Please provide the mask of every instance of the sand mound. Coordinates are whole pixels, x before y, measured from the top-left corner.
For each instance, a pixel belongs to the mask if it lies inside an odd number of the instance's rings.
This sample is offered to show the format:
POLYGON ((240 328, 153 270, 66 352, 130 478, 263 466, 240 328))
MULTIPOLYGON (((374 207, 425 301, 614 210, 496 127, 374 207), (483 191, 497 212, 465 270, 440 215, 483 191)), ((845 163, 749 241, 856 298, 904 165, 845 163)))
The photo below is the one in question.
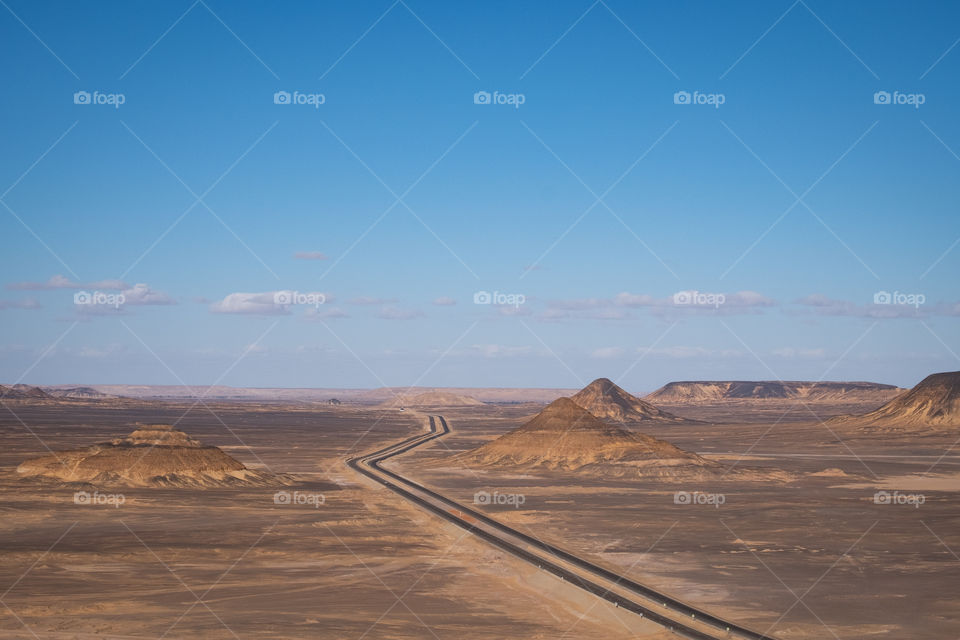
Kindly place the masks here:
POLYGON ((559 398, 521 427, 468 453, 458 456, 460 461, 480 466, 541 468, 592 472, 616 475, 637 475, 651 477, 692 477, 722 469, 722 465, 708 461, 695 454, 684 451, 671 444, 646 435, 621 429, 603 422, 569 398, 559 398))
POLYGON ((897 386, 868 382, 815 382, 793 381, 679 381, 669 383, 645 397, 647 401, 678 404, 760 399, 798 399, 811 402, 886 402, 902 391, 897 386))
POLYGON ((401 407, 409 407, 413 408, 424 407, 452 407, 475 406, 483 405, 484 403, 469 396, 443 391, 431 391, 412 395, 400 395, 388 401, 384 405, 392 408, 401 407))
POLYGON ((812 477, 837 478, 848 478, 853 476, 839 468, 833 467, 807 474, 812 477))
POLYGON ((898 396, 878 409, 869 413, 857 416, 840 416, 830 421, 842 424, 855 424, 867 427, 895 428, 946 427, 960 426, 960 371, 931 374, 910 390, 898 396))
POLYGON ((289 477, 249 469, 216 447, 207 446, 168 425, 141 425, 127 437, 94 445, 85 449, 64 451, 25 461, 17 469, 17 473, 26 478, 68 484, 85 484, 108 487, 191 487, 196 488, 242 486, 267 486, 285 484, 289 477))
POLYGON ((630 394, 607 378, 599 378, 591 383, 571 398, 577 405, 585 409, 596 417, 622 423, 646 421, 677 422, 684 422, 685 419, 670 413, 661 410, 653 405, 630 394))

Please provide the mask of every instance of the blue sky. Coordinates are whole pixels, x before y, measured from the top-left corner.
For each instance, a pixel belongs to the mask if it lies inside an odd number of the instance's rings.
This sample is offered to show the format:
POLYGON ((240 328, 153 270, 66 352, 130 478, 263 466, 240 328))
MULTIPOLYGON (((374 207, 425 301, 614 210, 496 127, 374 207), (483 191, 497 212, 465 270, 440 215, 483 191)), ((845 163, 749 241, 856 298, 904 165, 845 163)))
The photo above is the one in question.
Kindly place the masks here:
POLYGON ((738 2, 733 4, 616 2, 490 3, 403 2, 243 4, 206 0, 197 3, 7 2, 0 10, 4 153, 0 156, 1 378, 9 382, 366 387, 415 384, 446 386, 577 386, 603 374, 641 392, 675 379, 865 379, 910 386, 929 372, 958 369, 960 230, 960 126, 957 122, 960 8, 947 3, 738 2), (478 291, 520 295, 509 304, 474 304, 478 291), (318 294, 287 305, 275 292, 318 294), (90 292, 95 304, 76 304, 79 292, 90 292))

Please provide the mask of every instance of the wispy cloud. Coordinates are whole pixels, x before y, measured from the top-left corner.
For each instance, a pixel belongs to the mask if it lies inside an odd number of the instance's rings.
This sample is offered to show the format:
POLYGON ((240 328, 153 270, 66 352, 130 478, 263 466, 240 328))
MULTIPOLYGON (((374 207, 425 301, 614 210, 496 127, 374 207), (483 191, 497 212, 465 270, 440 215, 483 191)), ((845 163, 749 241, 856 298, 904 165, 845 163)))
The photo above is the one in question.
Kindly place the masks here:
POLYGON ((33 290, 38 291, 45 290, 68 289, 78 289, 121 290, 128 289, 130 286, 121 280, 111 279, 85 283, 75 282, 62 275, 58 274, 53 276, 45 282, 34 282, 30 281, 9 283, 6 288, 13 290, 33 290))
POLYGON ((318 261, 327 260, 328 256, 324 253, 315 251, 311 252, 300 251, 294 253, 294 258, 300 260, 313 260, 318 261))
POLYGON ((15 300, 0 300, 0 310, 13 309, 18 309, 37 310, 42 308, 42 305, 36 300, 32 298, 25 298, 27 299, 15 300))
POLYGON ((422 311, 402 308, 395 306, 389 305, 381 308, 376 314, 378 318, 386 320, 405 320, 419 317, 423 315, 422 311))
POLYGON ((287 315, 291 313, 288 306, 275 303, 275 292, 251 293, 238 292, 229 294, 222 300, 213 303, 208 307, 212 313, 227 314, 272 315, 287 315))
POLYGON ((173 305, 177 302, 165 293, 151 289, 147 284, 139 283, 130 288, 125 289, 121 292, 124 297, 124 305, 173 305))
POLYGON ((457 302, 454 298, 445 296, 441 296, 433 300, 433 304, 439 306, 452 306, 457 304, 457 302))
POLYGON ((304 315, 307 319, 314 320, 321 320, 347 318, 350 317, 348 313, 338 307, 326 307, 314 308, 312 307, 307 309, 304 315))
POLYGON ((670 297, 658 298, 650 294, 622 292, 610 298, 587 298, 552 300, 547 302, 547 311, 537 316, 542 320, 553 321, 571 318, 610 320, 618 320, 630 317, 628 310, 647 310, 657 316, 712 315, 735 315, 761 313, 763 309, 778 306, 776 301, 760 293, 748 290, 730 293, 703 293, 691 290, 678 292, 670 297))
POLYGON ((347 300, 348 304, 360 306, 370 306, 396 304, 399 301, 396 299, 392 299, 367 296, 359 296, 347 300))
POLYGON ((795 301, 802 309, 793 311, 793 313, 811 313, 823 316, 836 316, 884 319, 924 317, 938 311, 948 312, 952 309, 948 306, 926 308, 922 306, 899 304, 859 304, 849 301, 830 298, 821 294, 811 294, 795 301))

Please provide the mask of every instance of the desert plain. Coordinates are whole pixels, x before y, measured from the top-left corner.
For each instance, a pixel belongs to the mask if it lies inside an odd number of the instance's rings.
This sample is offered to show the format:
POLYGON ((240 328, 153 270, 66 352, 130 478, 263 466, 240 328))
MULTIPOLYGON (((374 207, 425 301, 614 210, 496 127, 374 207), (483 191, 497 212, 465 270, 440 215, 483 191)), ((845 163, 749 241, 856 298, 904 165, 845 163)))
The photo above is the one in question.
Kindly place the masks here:
POLYGON ((663 440, 705 461, 708 475, 638 476, 545 466, 487 466, 469 463, 465 455, 526 424, 546 403, 537 392, 536 401, 482 402, 423 407, 387 400, 324 401, 243 399, 60 398, 7 400, 0 416, 0 603, 0 638, 665 638, 677 636, 518 559, 384 489, 346 466, 348 458, 425 432, 428 415, 443 415, 452 432, 385 462, 387 468, 521 531, 770 638, 890 638, 937 639, 960 636, 960 499, 960 471, 955 429, 872 429, 834 416, 872 412, 884 398, 754 398, 660 403, 658 407, 679 419, 616 424, 616 428, 663 440), (139 424, 171 424, 206 445, 215 446, 254 471, 294 478, 276 486, 177 487, 97 487, 24 478, 16 469, 26 460, 124 438, 139 424))

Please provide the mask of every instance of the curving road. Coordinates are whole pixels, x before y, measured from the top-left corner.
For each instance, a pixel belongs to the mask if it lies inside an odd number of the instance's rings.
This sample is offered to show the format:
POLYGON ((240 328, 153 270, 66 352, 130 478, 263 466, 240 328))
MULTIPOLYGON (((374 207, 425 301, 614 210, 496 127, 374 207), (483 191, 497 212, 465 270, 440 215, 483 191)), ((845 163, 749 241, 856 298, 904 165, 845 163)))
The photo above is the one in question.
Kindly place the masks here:
POLYGON ((347 463, 351 468, 426 510, 468 531, 493 545, 617 606, 665 627, 678 635, 696 640, 718 640, 724 638, 746 638, 750 640, 776 640, 715 616, 568 552, 504 525, 482 513, 447 498, 380 465, 384 460, 407 452, 431 440, 441 437, 451 432, 443 416, 429 416, 430 432, 414 436, 379 450, 348 459, 347 463))

